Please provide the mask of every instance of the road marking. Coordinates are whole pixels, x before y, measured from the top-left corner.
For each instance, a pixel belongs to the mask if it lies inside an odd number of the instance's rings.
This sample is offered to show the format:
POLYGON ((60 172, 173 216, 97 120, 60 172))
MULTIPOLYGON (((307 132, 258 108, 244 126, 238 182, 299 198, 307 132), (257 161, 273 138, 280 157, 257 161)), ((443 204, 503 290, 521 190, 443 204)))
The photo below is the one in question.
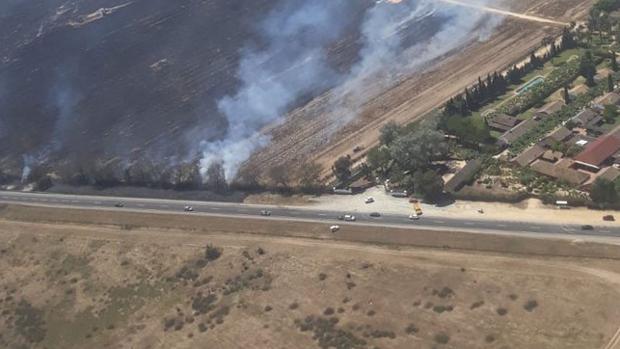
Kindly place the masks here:
POLYGON ((222 209, 217 207, 213 207, 209 209, 217 210, 221 210, 222 209))
POLYGON ((160 205, 160 207, 164 208, 168 208, 171 206, 167 205, 160 205))
POLYGON ((327 216, 327 214, 324 214, 320 213, 317 215, 322 216, 327 216))
POLYGON ((141 207, 145 207, 145 205, 143 204, 137 204, 137 206, 141 207))
POLYGON ((101 205, 103 203, 100 201, 94 201, 93 204, 97 205, 101 205))
POLYGON ((504 224, 498 224, 498 227, 505 228, 508 226, 504 224))
POLYGON ((602 233, 611 233, 611 231, 609 230, 601 230, 602 233))
POLYGON ((464 222, 464 224, 469 226, 473 226, 475 224, 472 222, 464 222))

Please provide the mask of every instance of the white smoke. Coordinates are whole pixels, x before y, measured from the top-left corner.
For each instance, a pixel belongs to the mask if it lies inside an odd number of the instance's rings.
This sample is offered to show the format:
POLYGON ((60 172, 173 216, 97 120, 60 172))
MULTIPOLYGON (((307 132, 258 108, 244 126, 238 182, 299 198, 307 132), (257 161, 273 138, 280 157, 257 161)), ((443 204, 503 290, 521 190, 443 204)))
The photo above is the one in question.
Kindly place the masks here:
MULTIPOLYGON (((217 105, 228 121, 228 131, 222 140, 201 143, 202 158, 201 165, 203 175, 211 164, 220 163, 224 166, 227 179, 232 179, 241 165, 258 149, 269 143, 269 137, 260 132, 265 126, 282 122, 283 115, 295 100, 317 89, 339 85, 330 98, 330 107, 333 111, 334 128, 339 128, 352 119, 363 103, 399 79, 472 40, 487 38, 501 19, 470 8, 457 7, 430 0, 406 0, 396 3, 378 2, 367 11, 361 29, 363 45, 358 62, 345 77, 337 74, 327 65, 325 46, 335 40, 346 25, 347 1, 320 1, 308 0, 296 7, 289 6, 273 12, 262 26, 267 44, 266 48, 245 48, 238 73, 242 86, 236 95, 223 98, 217 105), (415 24, 430 17, 438 17, 441 21, 441 28, 429 39, 404 48, 403 38, 413 33, 407 33, 415 24)), ((492 0, 487 0, 482 5, 489 5, 492 0)))

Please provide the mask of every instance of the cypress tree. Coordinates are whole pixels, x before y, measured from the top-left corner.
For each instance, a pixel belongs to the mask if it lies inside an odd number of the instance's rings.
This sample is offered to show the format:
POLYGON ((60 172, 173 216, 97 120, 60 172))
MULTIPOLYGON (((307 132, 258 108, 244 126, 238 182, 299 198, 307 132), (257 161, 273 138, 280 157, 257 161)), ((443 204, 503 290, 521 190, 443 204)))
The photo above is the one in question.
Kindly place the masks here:
POLYGON ((608 92, 613 92, 614 90, 614 82, 613 78, 611 74, 609 74, 608 77, 608 92))
POLYGON ((570 96, 569 91, 567 86, 565 86, 563 92, 564 101, 567 106, 570 102, 570 96))
POLYGON ((611 54, 612 55, 611 60, 611 67, 614 72, 617 72, 618 70, 618 64, 617 60, 616 53, 615 51, 612 51, 611 54))

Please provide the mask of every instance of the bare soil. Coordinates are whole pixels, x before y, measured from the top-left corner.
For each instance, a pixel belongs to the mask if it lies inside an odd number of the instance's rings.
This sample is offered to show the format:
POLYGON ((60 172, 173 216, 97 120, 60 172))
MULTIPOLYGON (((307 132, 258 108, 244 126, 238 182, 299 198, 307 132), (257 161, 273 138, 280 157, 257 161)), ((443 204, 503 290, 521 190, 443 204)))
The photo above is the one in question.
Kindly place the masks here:
MULTIPOLYGON (((447 55, 435 62, 425 71, 404 78, 389 89, 379 91, 371 96, 358 112, 355 119, 340 129, 338 111, 326 110, 327 101, 335 98, 329 93, 317 98, 305 106, 292 112, 285 123, 269 131, 274 140, 268 148, 254 156, 252 166, 265 169, 283 163, 290 167, 295 167, 307 161, 315 161, 323 166, 325 176, 329 176, 331 165, 340 156, 351 155, 358 160, 364 153, 353 154, 353 149, 358 146, 368 149, 376 144, 380 128, 388 122, 393 121, 403 124, 417 120, 439 107, 449 98, 461 92, 480 77, 505 68, 520 61, 539 46, 543 38, 559 34, 559 28, 535 22, 506 18, 503 24, 491 38, 484 42, 472 42, 461 50, 447 55)), ((556 19, 567 22, 581 20, 586 14, 593 1, 565 0, 506 1, 506 7, 516 12, 556 19)), ((368 88, 372 89, 373 83, 369 81, 368 88)))
MULTIPOLYGON (((0 220, 0 347, 96 348, 321 348, 337 342, 343 348, 603 348, 616 332, 620 322, 620 269, 616 260, 527 256, 375 245, 311 238, 317 228, 311 224, 305 226, 307 237, 248 234, 262 231, 258 222, 229 222, 229 226, 216 218, 167 216, 162 219, 146 214, 119 214, 108 212, 64 211, 42 208, 4 207, 0 220), (221 252, 206 254, 207 244, 221 252), (43 223, 55 213, 57 223, 43 223), (226 230, 236 224, 239 228, 237 234, 226 230), (19 215, 33 217, 29 223, 19 215)), ((303 228, 279 223, 271 225, 295 231, 303 228)), ((548 241, 529 241, 530 245, 547 245, 548 241)), ((394 231, 383 229, 374 233, 390 234, 394 231)))

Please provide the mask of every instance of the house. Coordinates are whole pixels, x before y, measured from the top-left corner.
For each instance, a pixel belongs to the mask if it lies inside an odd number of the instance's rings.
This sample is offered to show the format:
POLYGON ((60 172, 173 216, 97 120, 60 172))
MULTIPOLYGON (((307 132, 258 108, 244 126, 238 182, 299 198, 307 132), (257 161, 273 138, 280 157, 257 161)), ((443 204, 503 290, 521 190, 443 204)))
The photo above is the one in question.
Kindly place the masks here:
POLYGON ((563 158, 563 153, 558 151, 548 150, 542 155, 541 159, 552 163, 556 163, 558 161, 563 158))
POLYGON ((353 193, 360 193, 374 186, 376 184, 364 177, 362 177, 351 184, 349 187, 353 193))
POLYGON ((607 67, 597 70, 597 73, 594 80, 601 81, 608 78, 609 75, 613 75, 614 73, 614 71, 609 68, 605 68, 607 67))
POLYGON ((475 159, 467 162, 467 164, 449 180, 447 182, 444 187, 446 192, 451 193, 456 192, 469 182, 473 180, 475 175, 480 169, 483 163, 481 159, 475 159))
POLYGON ((544 117, 549 116, 555 113, 560 111, 564 105, 564 101, 560 100, 556 100, 546 104, 546 105, 536 111, 535 115, 537 115, 540 117, 544 117))
POLYGON ((593 101, 593 107, 600 110, 604 110, 605 105, 620 105, 620 94, 619 94, 615 92, 609 92, 604 95, 597 98, 593 101))
POLYGON ((575 157, 575 164, 578 166, 593 172, 598 172, 604 163, 615 155, 620 149, 620 138, 614 134, 608 134, 608 135, 597 138, 594 142, 590 143, 582 152, 575 157))
POLYGON ((568 159, 564 159, 555 164, 542 160, 537 160, 529 167, 536 172, 545 176, 558 180, 564 181, 573 185, 581 185, 585 183, 589 180, 590 176, 586 173, 570 168, 572 162, 568 159))
POLYGON ((573 97, 574 98, 585 94, 589 92, 589 88, 585 85, 583 84, 581 84, 569 90, 569 95, 573 97))
POLYGON ((573 134, 572 131, 567 128, 563 126, 561 126, 553 131, 547 135, 543 141, 543 144, 548 147, 551 147, 558 143, 561 143, 565 141, 573 134))
POLYGON ((529 165, 536 160, 542 156, 546 151, 544 147, 538 144, 536 144, 525 150, 512 160, 512 162, 524 167, 529 165))
POLYGON ((503 134, 498 140, 498 144, 502 146, 508 146, 510 145, 530 131, 538 126, 540 122, 538 118, 532 118, 527 120, 520 123, 519 124, 503 134))
POLYGON ((588 108, 583 110, 573 117, 571 120, 574 124, 580 127, 584 128, 593 120, 599 116, 594 110, 588 108))
POLYGON ((620 177, 620 170, 617 169, 613 167, 608 167, 606 168, 601 170, 598 175, 592 178, 585 184, 583 189, 587 190, 591 190, 592 186, 597 179, 602 179, 607 180, 613 182, 620 177))
POLYGON ((497 114, 491 118, 487 119, 487 123, 490 128, 501 132, 505 132, 513 128, 522 121, 515 117, 504 114, 497 114))

